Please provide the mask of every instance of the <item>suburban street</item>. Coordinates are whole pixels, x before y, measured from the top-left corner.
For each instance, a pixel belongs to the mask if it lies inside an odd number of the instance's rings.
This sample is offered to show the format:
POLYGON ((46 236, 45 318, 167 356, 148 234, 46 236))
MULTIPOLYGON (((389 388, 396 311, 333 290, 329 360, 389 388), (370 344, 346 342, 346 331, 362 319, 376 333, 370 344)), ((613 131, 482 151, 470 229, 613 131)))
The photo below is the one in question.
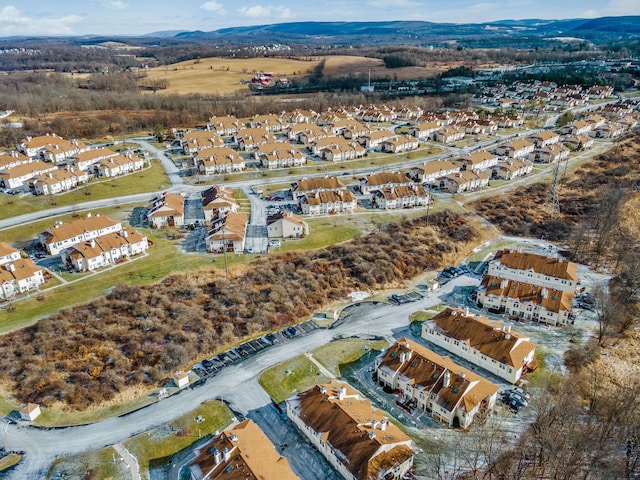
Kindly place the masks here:
POLYGON ((384 337, 391 341, 408 334, 408 315, 416 310, 439 304, 455 287, 477 285, 479 281, 476 277, 464 276, 456 279, 417 302, 398 306, 388 305, 364 308, 361 313, 356 312, 334 329, 320 329, 273 346, 236 365, 228 367, 199 387, 184 390, 177 394, 125 416, 113 418, 93 424, 75 427, 42 429, 23 425, 8 425, 6 434, 12 449, 27 452, 22 461, 9 475, 9 479, 44 478, 52 462, 58 457, 100 448, 120 442, 131 436, 163 424, 195 408, 204 401, 221 398, 235 410, 245 414, 271 405, 272 401, 256 381, 260 372, 280 362, 318 347, 338 338, 374 335, 384 337))

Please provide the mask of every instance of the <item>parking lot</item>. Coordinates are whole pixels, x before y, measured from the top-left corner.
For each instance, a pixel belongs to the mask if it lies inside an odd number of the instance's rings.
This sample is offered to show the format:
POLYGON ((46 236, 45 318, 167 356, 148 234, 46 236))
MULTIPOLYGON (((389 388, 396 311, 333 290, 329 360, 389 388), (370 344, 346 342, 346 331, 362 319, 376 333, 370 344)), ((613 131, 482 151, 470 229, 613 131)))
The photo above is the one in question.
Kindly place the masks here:
POLYGON ((295 337, 304 335, 316 329, 321 328, 314 322, 310 320, 301 324, 284 328, 278 331, 267 334, 259 338, 250 340, 233 348, 209 358, 202 360, 194 365, 193 370, 202 380, 206 379, 208 376, 215 375, 227 366, 237 363, 273 345, 284 342, 295 337))

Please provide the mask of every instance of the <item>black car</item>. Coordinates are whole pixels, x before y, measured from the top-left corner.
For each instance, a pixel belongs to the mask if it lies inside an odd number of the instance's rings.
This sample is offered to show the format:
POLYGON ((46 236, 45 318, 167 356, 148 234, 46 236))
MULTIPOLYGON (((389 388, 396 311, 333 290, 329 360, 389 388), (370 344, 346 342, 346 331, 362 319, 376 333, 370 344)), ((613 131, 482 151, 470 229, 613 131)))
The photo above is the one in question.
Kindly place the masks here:
POLYGON ((203 366, 205 370, 209 371, 213 368, 213 364, 210 360, 206 359, 205 359, 201 361, 201 365, 203 366))
POLYGON ((294 336, 298 334, 298 330, 295 327, 291 326, 293 327, 290 327, 286 330, 293 336, 294 336))

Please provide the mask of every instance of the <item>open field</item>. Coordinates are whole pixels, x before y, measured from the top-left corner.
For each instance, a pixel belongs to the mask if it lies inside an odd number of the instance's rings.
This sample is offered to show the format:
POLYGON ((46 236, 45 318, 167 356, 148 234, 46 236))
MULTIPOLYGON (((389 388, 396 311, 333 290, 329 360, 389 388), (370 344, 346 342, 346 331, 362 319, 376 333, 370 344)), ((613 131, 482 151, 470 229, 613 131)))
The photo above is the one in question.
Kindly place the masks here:
POLYGON ((425 78, 459 65, 446 63, 431 64, 424 67, 417 66, 389 69, 385 67, 383 60, 358 56, 331 56, 321 57, 282 58, 259 57, 247 59, 233 58, 209 58, 190 60, 163 67, 159 67, 146 70, 147 76, 141 83, 157 80, 167 80, 169 84, 167 89, 157 91, 164 94, 226 94, 242 92, 248 92, 249 88, 246 84, 256 72, 273 72, 279 77, 284 77, 295 80, 310 74, 321 61, 325 60, 323 75, 329 77, 344 76, 367 77, 370 70, 372 78, 387 78, 408 79, 425 78))
POLYGON ((287 361, 276 365, 261 373, 258 380, 262 387, 276 403, 282 402, 297 392, 301 392, 317 384, 325 383, 329 381, 329 377, 323 375, 317 365, 316 365, 304 355, 300 355, 287 361))

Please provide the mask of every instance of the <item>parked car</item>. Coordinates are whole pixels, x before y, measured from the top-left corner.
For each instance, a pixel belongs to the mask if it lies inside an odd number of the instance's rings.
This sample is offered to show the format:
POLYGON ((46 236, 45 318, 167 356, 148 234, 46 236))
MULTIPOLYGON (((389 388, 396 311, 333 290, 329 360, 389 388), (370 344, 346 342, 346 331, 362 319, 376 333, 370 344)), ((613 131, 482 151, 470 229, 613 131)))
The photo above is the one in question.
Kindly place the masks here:
POLYGON ((276 248, 281 246, 281 242, 278 240, 270 240, 268 244, 269 247, 276 248))
POLYGON ((209 360, 207 359, 205 359, 201 361, 201 364, 206 371, 210 371, 213 367, 213 363, 209 360))
POLYGON ((288 328, 287 327, 287 331, 293 336, 294 336, 298 334, 298 330, 294 327, 293 326, 288 328))
POLYGON ((530 399, 530 394, 520 387, 516 386, 515 386, 509 390, 519 394, 523 396, 528 400, 530 399))

